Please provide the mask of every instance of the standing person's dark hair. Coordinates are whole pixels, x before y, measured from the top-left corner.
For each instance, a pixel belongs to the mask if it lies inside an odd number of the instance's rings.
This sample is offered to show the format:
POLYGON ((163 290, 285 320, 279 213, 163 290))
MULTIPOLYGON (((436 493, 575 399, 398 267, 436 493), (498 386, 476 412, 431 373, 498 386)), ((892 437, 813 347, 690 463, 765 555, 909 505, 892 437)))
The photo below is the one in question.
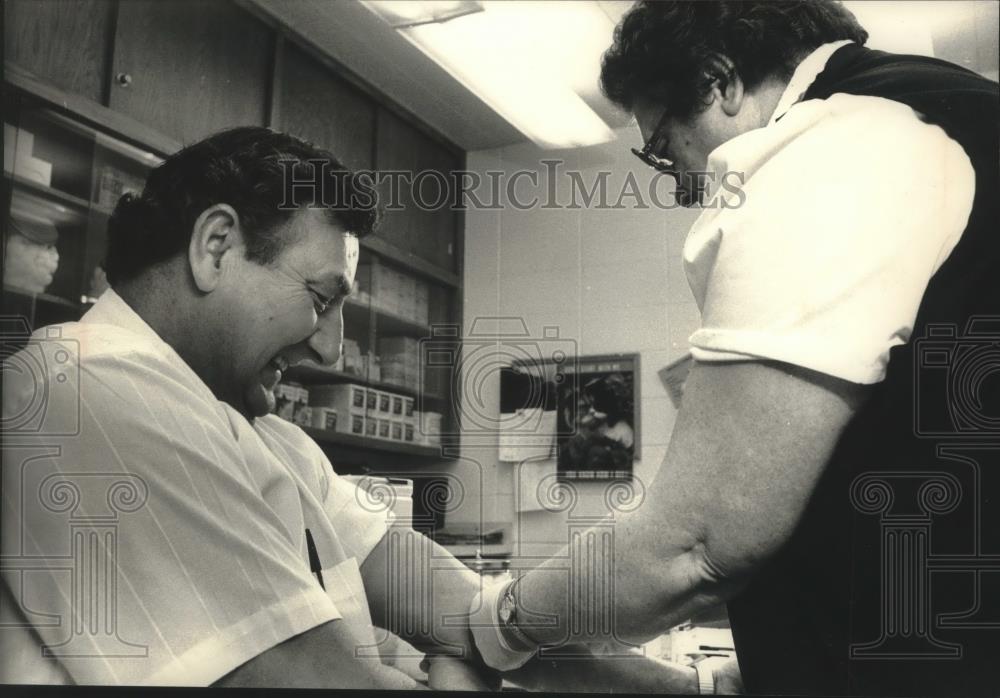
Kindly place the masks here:
POLYGON ((602 63, 601 85, 606 97, 629 111, 640 97, 666 106, 674 116, 683 120, 697 111, 706 90, 706 76, 727 82, 732 70, 740 79, 750 92, 768 77, 789 78, 802 57, 825 43, 845 39, 864 45, 868 35, 849 11, 833 0, 781 0, 758 2, 735 0, 701 1, 682 0, 656 1, 642 0, 630 10, 616 28, 613 45, 605 52, 602 63), (728 67, 721 56, 732 63, 728 67))
POLYGON ((333 154, 298 138, 262 127, 239 127, 217 133, 170 156, 150 173, 141 195, 126 194, 119 201, 108 224, 107 276, 112 285, 133 279, 142 272, 181 253, 188 244, 194 222, 206 208, 219 203, 229 204, 238 214, 247 240, 247 258, 263 265, 275 260, 287 241, 275 233, 300 207, 326 206, 332 219, 358 237, 370 234, 378 220, 374 190, 346 169, 333 154), (316 181, 325 174, 322 190, 305 187, 288 188, 290 174, 297 181, 316 181), (312 190, 339 197, 335 202, 311 200, 312 190), (294 196, 292 207, 281 206, 290 190, 294 196))

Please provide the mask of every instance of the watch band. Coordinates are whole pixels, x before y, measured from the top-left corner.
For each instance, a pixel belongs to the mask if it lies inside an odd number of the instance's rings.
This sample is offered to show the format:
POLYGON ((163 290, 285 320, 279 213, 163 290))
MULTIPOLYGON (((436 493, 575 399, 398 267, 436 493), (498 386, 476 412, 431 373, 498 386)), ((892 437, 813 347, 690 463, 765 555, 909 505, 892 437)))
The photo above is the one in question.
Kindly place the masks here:
POLYGON ((714 671, 710 662, 703 660, 694 665, 696 672, 698 683, 699 694, 704 695, 714 695, 716 691, 715 686, 714 671))
POLYGON ((499 584, 486 586, 473 598, 469 613, 469 625, 478 651, 487 665, 501 671, 511 671, 522 666, 535 655, 536 649, 518 650, 513 647, 503 630, 499 615, 501 602, 507 591, 507 585, 499 584))
POLYGON ((514 592, 520 577, 507 585, 501 604, 508 603, 512 606, 512 613, 506 622, 501 621, 500 626, 509 644, 518 645, 513 648, 520 651, 533 651, 538 648, 538 643, 529 638, 518 625, 517 612, 517 598, 514 592))

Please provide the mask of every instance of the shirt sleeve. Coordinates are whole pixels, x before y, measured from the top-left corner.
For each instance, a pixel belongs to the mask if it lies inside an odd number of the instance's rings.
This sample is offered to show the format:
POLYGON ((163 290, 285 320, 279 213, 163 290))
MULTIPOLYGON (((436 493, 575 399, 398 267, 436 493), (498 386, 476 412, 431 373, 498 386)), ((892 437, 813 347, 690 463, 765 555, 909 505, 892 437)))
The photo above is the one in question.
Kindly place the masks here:
POLYGON ((740 147, 751 145, 771 128, 795 128, 795 118, 812 118, 816 109, 826 110, 824 115, 778 150, 745 182, 743 206, 715 213, 685 247, 685 260, 704 288, 701 326, 690 338, 693 357, 702 362, 767 359, 790 363, 858 383, 876 383, 884 378, 890 347, 908 341, 926 285, 958 241, 971 211, 975 182, 974 170, 964 150, 939 127, 924 123, 908 106, 876 98, 836 95, 823 102, 797 104, 778 124, 751 135, 740 147), (699 257, 699 270, 693 270, 692 260, 699 257))
MULTIPOLYGON (((258 483, 215 405, 187 387, 170 368, 146 357, 125 355, 64 364, 69 380, 49 381, 46 422, 19 441, 21 447, 4 449, 3 528, 4 580, 17 595, 48 655, 61 663, 76 684, 204 685, 213 682, 269 648, 341 615, 311 573, 299 539, 264 500, 258 483), (75 428, 52 431, 45 424, 75 424, 75 428)), ((17 379, 4 389, 5 404, 26 404, 16 396, 38 388, 17 379)))
POLYGON ((314 488, 345 556, 355 558, 360 566, 395 521, 391 506, 394 500, 391 492, 379 490, 372 494, 357 486, 354 481, 338 475, 324 452, 312 438, 298 426, 274 415, 269 415, 255 421, 258 429, 265 430, 288 455, 286 459, 290 467, 297 468, 306 482, 315 484, 314 488))

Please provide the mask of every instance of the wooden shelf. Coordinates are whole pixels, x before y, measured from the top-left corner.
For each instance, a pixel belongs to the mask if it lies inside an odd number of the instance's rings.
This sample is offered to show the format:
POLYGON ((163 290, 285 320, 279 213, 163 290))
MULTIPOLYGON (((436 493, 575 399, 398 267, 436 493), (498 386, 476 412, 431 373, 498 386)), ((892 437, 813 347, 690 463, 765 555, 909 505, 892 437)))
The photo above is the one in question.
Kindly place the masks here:
POLYGON ((384 440, 370 437, 365 437, 339 432, 325 430, 312 427, 303 427, 304 431, 320 445, 337 445, 374 450, 429 459, 444 459, 440 446, 426 445, 384 440))
POLYGON ((411 270, 452 288, 460 288, 462 284, 461 277, 452 271, 445 269, 425 260, 410 252, 400 249, 395 245, 374 235, 370 235, 360 238, 359 242, 362 247, 404 266, 411 270))
POLYGON ((82 198, 74 196, 53 187, 44 185, 16 174, 11 174, 5 171, 5 174, 10 174, 11 181, 17 186, 56 202, 86 211, 90 209, 90 203, 86 200, 82 198))
POLYGON ((306 386, 311 384, 332 383, 356 383, 368 387, 415 397, 420 391, 415 388, 382 381, 374 381, 360 375, 345 371, 332 369, 312 364, 300 364, 290 368, 285 372, 284 376, 291 380, 301 383, 306 386))
POLYGON ((416 338, 431 337, 431 329, 429 325, 399 315, 370 304, 370 297, 365 297, 365 300, 359 300, 350 296, 345 303, 345 322, 348 322, 348 314, 356 314, 360 311, 366 313, 373 311, 377 319, 379 336, 387 336, 402 335, 416 338))

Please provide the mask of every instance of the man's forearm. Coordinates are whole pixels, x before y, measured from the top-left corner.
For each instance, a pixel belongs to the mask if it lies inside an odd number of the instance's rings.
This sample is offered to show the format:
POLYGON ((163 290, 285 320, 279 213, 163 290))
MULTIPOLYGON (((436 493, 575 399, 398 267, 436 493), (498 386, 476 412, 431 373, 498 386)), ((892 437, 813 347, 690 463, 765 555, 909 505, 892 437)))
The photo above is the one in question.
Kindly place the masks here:
POLYGON ((374 623, 398 635, 423 651, 469 657, 474 655, 474 647, 466 619, 472 599, 480 589, 480 578, 441 546, 411 529, 392 527, 361 566, 374 623))
POLYGON ((735 585, 723 580, 713 579, 712 571, 706 569, 699 545, 693 538, 664 526, 661 531, 654 531, 645 523, 625 516, 615 526, 597 526, 551 559, 520 578, 516 588, 519 628, 540 645, 600 642, 613 637, 638 644, 661 634, 700 611, 725 601, 735 585), (586 560, 586 564, 574 564, 568 572, 565 560, 586 560), (601 545, 587 544, 588 538, 605 540, 601 545))

